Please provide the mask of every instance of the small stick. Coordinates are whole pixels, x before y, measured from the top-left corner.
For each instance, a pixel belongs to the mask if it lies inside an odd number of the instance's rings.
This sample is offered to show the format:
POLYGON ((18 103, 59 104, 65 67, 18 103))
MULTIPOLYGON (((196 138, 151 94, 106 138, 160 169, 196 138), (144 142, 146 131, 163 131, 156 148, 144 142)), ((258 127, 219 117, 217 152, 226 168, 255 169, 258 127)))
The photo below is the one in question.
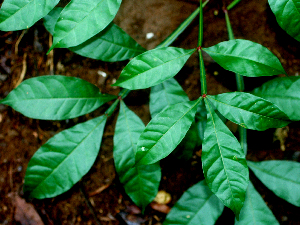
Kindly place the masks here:
MULTIPOLYGON (((48 61, 50 68, 49 74, 52 75, 54 75, 54 52, 52 49, 48 55, 48 60, 50 61, 48 61)), ((52 36, 53 35, 49 34, 49 48, 51 47, 53 43, 52 36)))
POLYGON ((16 84, 15 83, 15 88, 22 82, 25 76, 27 69, 27 62, 26 64, 27 53, 24 53, 23 60, 22 65, 23 63, 22 71, 18 80, 16 84))
POLYGON ((27 30, 23 30, 20 36, 16 42, 15 47, 15 55, 18 55, 18 48, 19 44, 22 39, 24 35, 27 30))

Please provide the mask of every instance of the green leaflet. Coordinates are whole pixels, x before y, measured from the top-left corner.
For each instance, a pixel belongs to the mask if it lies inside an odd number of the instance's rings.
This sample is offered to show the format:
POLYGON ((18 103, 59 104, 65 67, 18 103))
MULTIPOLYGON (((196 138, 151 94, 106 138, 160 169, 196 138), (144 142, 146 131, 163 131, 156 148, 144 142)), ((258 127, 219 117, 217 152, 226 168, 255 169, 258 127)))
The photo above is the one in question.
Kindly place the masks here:
POLYGON ((164 47, 156 49, 150 50, 142 54, 137 56, 130 61, 125 67, 121 73, 119 78, 116 83, 111 86, 118 86, 132 90, 138 89, 142 89, 150 87, 158 84, 163 82, 168 79, 175 76, 181 69, 184 65, 188 59, 196 50, 196 49, 185 50, 180 48, 170 47, 164 47))
POLYGON ((167 108, 155 116, 149 123, 141 135, 138 141, 137 146, 137 150, 135 158, 137 165, 152 164, 158 161, 167 156, 172 152, 185 136, 191 125, 194 120, 194 117, 197 109, 197 105, 201 99, 200 97, 198 100, 179 103, 171 106, 167 108))
POLYGON ((67 191, 89 171, 93 164, 98 154, 106 120, 106 116, 102 116, 77 125, 61 132, 57 134, 50 139, 42 146, 38 150, 31 159, 28 165, 25 177, 24 192, 30 192, 30 197, 41 199, 54 197, 67 191))
POLYGON ((252 183, 250 181, 248 187, 246 194, 245 202, 243 207, 240 213, 240 219, 239 221, 235 220, 235 225, 242 225, 249 224, 264 225, 268 224, 273 225, 279 225, 279 224, 272 212, 268 207, 261 196, 260 195, 255 189, 252 183))
POLYGON ((137 141, 145 126, 138 116, 128 109, 123 101, 121 101, 120 110, 115 128, 114 143, 114 148, 113 152, 116 170, 119 176, 120 181, 124 186, 126 192, 137 206, 142 207, 144 212, 145 207, 154 199, 157 194, 161 176, 161 170, 159 164, 134 166, 135 162, 134 156, 135 154, 137 141))
POLYGON ((205 181, 201 181, 187 190, 178 201, 167 216, 163 224, 164 225, 169 225, 173 224, 180 225, 214 225, 219 216, 221 215, 224 208, 224 206, 220 200, 214 195, 206 185, 205 181))
POLYGON ((279 77, 265 83, 260 87, 254 89, 251 93, 255 95, 266 99, 277 105, 291 120, 300 120, 300 77, 279 77))
POLYGON ((121 4, 121 0, 71 0, 71 2, 63 9, 57 22, 55 26, 55 30, 54 35, 53 44, 49 50, 48 53, 54 48, 66 48, 76 46, 84 42, 92 37, 107 27, 111 22, 114 18, 121 4))
POLYGON ((116 98, 116 96, 105 94, 101 94, 98 88, 87 81, 74 77, 69 77, 57 75, 42 76, 28 79, 22 82, 19 86, 9 93, 9 95, 4 99, 0 101, 0 103, 11 106, 12 108, 28 117, 37 119, 50 120, 61 120, 73 118, 86 114, 93 111, 105 103, 116 98))
POLYGON ((279 197, 298 207, 300 206, 300 192, 299 194, 300 186, 300 163, 291 161, 279 160, 269 160, 271 161, 254 162, 248 161, 248 165, 254 173, 261 181, 265 186, 271 190, 279 197))
POLYGON ((269 76, 281 74, 286 74, 278 58, 271 52, 266 48, 259 44, 246 40, 238 39, 222 42, 214 46, 207 48, 202 48, 207 53, 221 66, 225 69, 236 73, 241 75, 250 77, 269 76))
POLYGON ((274 104, 262 98, 253 95, 248 93, 238 92, 234 92, 232 93, 226 93, 208 97, 214 104, 219 112, 225 117, 235 123, 239 124, 239 125, 248 129, 258 130, 260 131, 265 130, 269 128, 274 128, 283 127, 291 122, 287 116, 274 104))
POLYGON ((21 0, 23 1, 17 0, 5 0, 2 5, 0 12, 0 30, 5 31, 12 31, 26 29, 32 26, 33 24, 46 15, 58 4, 59 0, 21 0))
MULTIPOLYGON (((142 47, 126 33, 119 27, 112 22, 110 25, 109 25, 102 31, 86 41, 79 45, 74 47, 71 47, 68 49, 82 56, 108 62, 112 62, 126 60, 136 56, 144 52, 146 50, 142 47)), ((54 8, 44 19, 44 24, 47 30, 53 35, 55 24, 59 17, 62 8, 54 8)))
POLYGON ((275 15, 277 21, 281 28, 287 32, 287 33, 298 41, 300 41, 300 1, 298 0, 268 0, 271 9, 275 15))
POLYGON ((213 110, 206 98, 205 97, 205 102, 207 110, 207 123, 205 131, 202 152, 202 165, 206 181, 212 192, 222 201, 224 205, 230 208, 235 214, 237 218, 238 218, 245 199, 245 195, 249 180, 249 173, 243 150, 238 141, 213 110))
POLYGON ((198 136, 199 141, 198 145, 201 145, 203 141, 204 137, 204 132, 206 127, 207 119, 207 113, 204 101, 201 101, 198 107, 195 117, 198 136))

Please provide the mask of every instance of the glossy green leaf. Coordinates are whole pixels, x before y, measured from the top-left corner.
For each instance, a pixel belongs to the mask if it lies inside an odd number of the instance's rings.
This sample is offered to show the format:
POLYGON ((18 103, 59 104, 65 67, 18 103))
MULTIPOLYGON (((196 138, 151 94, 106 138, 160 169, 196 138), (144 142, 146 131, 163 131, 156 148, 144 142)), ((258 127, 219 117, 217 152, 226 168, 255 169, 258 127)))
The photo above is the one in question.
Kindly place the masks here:
POLYGON ((243 150, 235 137, 217 115, 209 103, 207 99, 205 101, 208 115, 207 116, 207 123, 205 131, 202 152, 202 162, 205 178, 208 185, 212 192, 222 201, 224 205, 230 208, 235 214, 237 218, 238 218, 245 199, 245 195, 249 180, 249 173, 243 150))
POLYGON ((248 188, 246 194, 245 202, 243 207, 240 213, 240 217, 239 221, 235 220, 235 225, 267 225, 265 224, 279 225, 279 224, 272 212, 268 207, 261 196, 260 195, 256 190, 251 182, 249 182, 248 188))
POLYGON ((204 132, 206 127, 207 119, 207 113, 204 101, 201 101, 198 107, 195 118, 196 122, 198 137, 199 142, 198 145, 201 145, 203 141, 204 137, 204 132))
POLYGON ((58 4, 59 0, 5 0, 2 5, 0 12, 0 30, 5 31, 12 31, 26 29, 30 27, 35 23, 46 15, 58 4))
POLYGON ((300 187, 300 163, 291 161, 279 160, 269 160, 271 161, 254 162, 248 161, 248 165, 250 168, 266 187, 273 191, 278 197, 282 198, 292 204, 296 206, 300 207, 300 191, 299 193, 300 187))
POLYGON ((54 9, 49 12, 49 14, 44 17, 43 20, 44 25, 48 32, 52 35, 54 34, 55 25, 59 17, 61 12, 63 9, 63 7, 55 7, 54 9))
POLYGON ((171 78, 155 86, 151 87, 150 98, 150 102, 149 104, 151 117, 153 118, 154 117, 160 112, 164 109, 174 104, 176 104, 182 102, 189 101, 189 98, 180 85, 174 78, 171 78))
POLYGON ((138 116, 136 115, 129 109, 127 107, 123 101, 121 101, 120 110, 115 128, 114 143, 114 148, 113 152, 116 170, 119 176, 120 181, 124 186, 126 192, 137 206, 141 206, 144 210, 147 205, 154 199, 157 194, 161 176, 161 170, 159 164, 135 166, 135 161, 136 143, 145 126, 138 116))
POLYGON ((300 77, 279 77, 265 83, 260 87, 254 89, 251 93, 257 96, 261 97, 270 101, 277 105, 291 120, 300 120, 300 77))
POLYGON ((238 92, 231 93, 226 93, 208 97, 214 104, 219 112, 225 117, 235 123, 239 124, 239 125, 248 129, 258 130, 260 131, 265 130, 269 128, 274 128, 283 127, 287 125, 290 121, 288 117, 274 104, 262 98, 253 95, 248 93, 238 92))
POLYGON ((300 41, 300 1, 298 0, 268 0, 271 9, 275 15, 277 21, 281 28, 287 32, 287 33, 298 41, 300 41))
POLYGON ((207 48, 202 48, 207 53, 221 66, 225 69, 236 73, 241 75, 250 77, 269 76, 281 74, 286 74, 286 73, 277 57, 265 47, 257 43, 246 40, 238 39, 222 42, 214 46, 207 48))
POLYGON ((37 119, 52 120, 61 120, 73 118, 86 114, 93 111, 105 103, 116 98, 116 96, 105 94, 101 94, 98 88, 87 81, 74 77, 69 77, 57 75, 52 76, 42 76, 28 79, 22 82, 19 86, 9 93, 7 97, 0 102, 1 103, 11 106, 12 108, 28 117, 37 119))
POLYGON ((125 67, 121 73, 119 78, 113 86, 118 86, 132 90, 138 89, 142 89, 150 87, 158 84, 163 82, 168 79, 175 76, 181 69, 184 65, 188 59, 196 50, 196 49, 185 50, 180 48, 170 47, 161 48, 150 50, 142 54, 137 56, 130 61, 125 67))
POLYGON ((224 208, 224 206, 220 200, 214 195, 206 185, 205 181, 201 181, 187 190, 178 201, 171 210, 164 221, 163 225, 198 225, 214 225, 219 216, 221 215, 224 208))
POLYGON ((41 199, 54 197, 67 191, 85 175, 91 168, 98 154, 107 116, 102 116, 77 125, 61 132, 57 134, 50 139, 42 146, 38 150, 31 159, 28 165, 25 177, 24 192, 29 192, 31 197, 41 199))
POLYGON ((59 48, 66 48, 76 46, 84 42, 94 36, 98 33, 106 28, 111 22, 114 18, 120 6, 122 0, 71 0, 69 4, 65 7, 61 13, 59 18, 56 23, 55 28, 53 43, 51 47, 48 52, 50 52, 54 47, 59 48))
POLYGON ((150 164, 154 163, 169 155, 176 147, 181 141, 184 137, 189 129, 194 119, 198 104, 201 99, 197 100, 179 103, 171 106, 167 108, 155 116, 149 123, 141 135, 138 141, 137 146, 137 150, 135 158, 137 165, 150 164))

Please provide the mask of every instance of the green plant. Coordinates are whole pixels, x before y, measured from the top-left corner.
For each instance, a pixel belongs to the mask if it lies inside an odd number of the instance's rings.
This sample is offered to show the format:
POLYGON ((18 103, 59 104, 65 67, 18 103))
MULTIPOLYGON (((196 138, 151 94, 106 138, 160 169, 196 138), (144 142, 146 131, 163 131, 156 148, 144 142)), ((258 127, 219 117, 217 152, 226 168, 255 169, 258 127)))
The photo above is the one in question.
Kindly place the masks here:
MULTIPOLYGON (((85 1, 73 0, 64 8, 54 8, 58 2, 5 0, 0 11, 0 29, 5 31, 26 29, 43 17, 46 29, 54 36, 53 45, 48 52, 55 48, 68 48, 79 55, 110 62, 132 59, 123 70, 114 86, 125 88, 116 96, 100 93, 97 87, 81 79, 56 75, 36 77, 26 80, 15 89, 4 99, 0 103, 8 105, 25 115, 34 119, 63 120, 73 118, 92 112, 108 101, 116 99, 103 115, 63 131, 53 137, 38 150, 29 163, 25 178, 24 191, 34 198, 48 198, 56 196, 68 190, 86 174, 93 164, 99 151, 102 136, 107 117, 111 115, 120 102, 120 109, 114 135, 114 159, 117 172, 126 192, 134 202, 144 210, 156 195, 161 177, 159 161, 169 155, 181 142, 189 151, 202 142, 202 162, 205 179, 189 189, 178 202, 167 217, 164 224, 199 224, 204 215, 206 220, 205 224, 214 224, 226 205, 236 214, 237 224, 254 224, 253 220, 263 224, 278 224, 272 213, 249 181, 248 166, 264 184, 278 196, 295 205, 300 207, 300 193, 294 192, 300 188, 300 178, 295 176, 300 170, 299 163, 284 161, 247 162, 244 155, 247 151, 246 128, 261 131, 271 128, 283 127, 292 121, 299 120, 299 77, 288 77, 279 60, 266 48, 256 43, 245 40, 235 40, 227 12, 240 1, 234 1, 224 10, 229 34, 229 40, 207 48, 202 48, 203 36, 203 23, 202 0, 199 8, 163 42, 154 49, 147 51, 112 22, 121 4, 121 0, 93 0, 85 1), (239 92, 225 93, 213 96, 207 94, 206 79, 202 51, 206 52, 222 67, 235 73, 239 92), (201 97, 191 102, 174 77, 194 52, 199 52, 201 97), (130 90, 142 89, 151 87, 150 102, 150 111, 152 119, 146 127, 141 121, 125 104, 123 100, 130 90), (199 13, 199 33, 198 46, 189 50, 173 47, 168 47, 199 13), (243 76, 253 77, 278 75, 283 74, 287 76, 275 78, 249 93, 243 93, 243 76), (221 115, 239 125, 240 143, 223 122, 221 115), (34 9, 39 13, 27 13, 34 9)), ((269 0, 270 6, 282 28, 298 41, 299 1, 283 1, 269 0)))

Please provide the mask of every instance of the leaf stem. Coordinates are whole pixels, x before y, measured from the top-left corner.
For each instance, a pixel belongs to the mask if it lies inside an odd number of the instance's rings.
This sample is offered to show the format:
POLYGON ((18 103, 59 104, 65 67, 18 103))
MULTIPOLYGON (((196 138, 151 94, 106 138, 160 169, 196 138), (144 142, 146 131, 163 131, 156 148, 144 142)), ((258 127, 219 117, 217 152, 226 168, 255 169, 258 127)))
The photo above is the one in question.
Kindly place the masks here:
POLYGON ((123 89, 119 92, 118 97, 109 108, 105 111, 105 114, 108 118, 108 116, 112 116, 111 115, 114 111, 118 104, 120 100, 121 99, 125 98, 129 93, 131 91, 127 89, 123 89))
POLYGON ((235 0, 227 6, 227 10, 230 10, 231 9, 238 4, 241 0, 235 0))

